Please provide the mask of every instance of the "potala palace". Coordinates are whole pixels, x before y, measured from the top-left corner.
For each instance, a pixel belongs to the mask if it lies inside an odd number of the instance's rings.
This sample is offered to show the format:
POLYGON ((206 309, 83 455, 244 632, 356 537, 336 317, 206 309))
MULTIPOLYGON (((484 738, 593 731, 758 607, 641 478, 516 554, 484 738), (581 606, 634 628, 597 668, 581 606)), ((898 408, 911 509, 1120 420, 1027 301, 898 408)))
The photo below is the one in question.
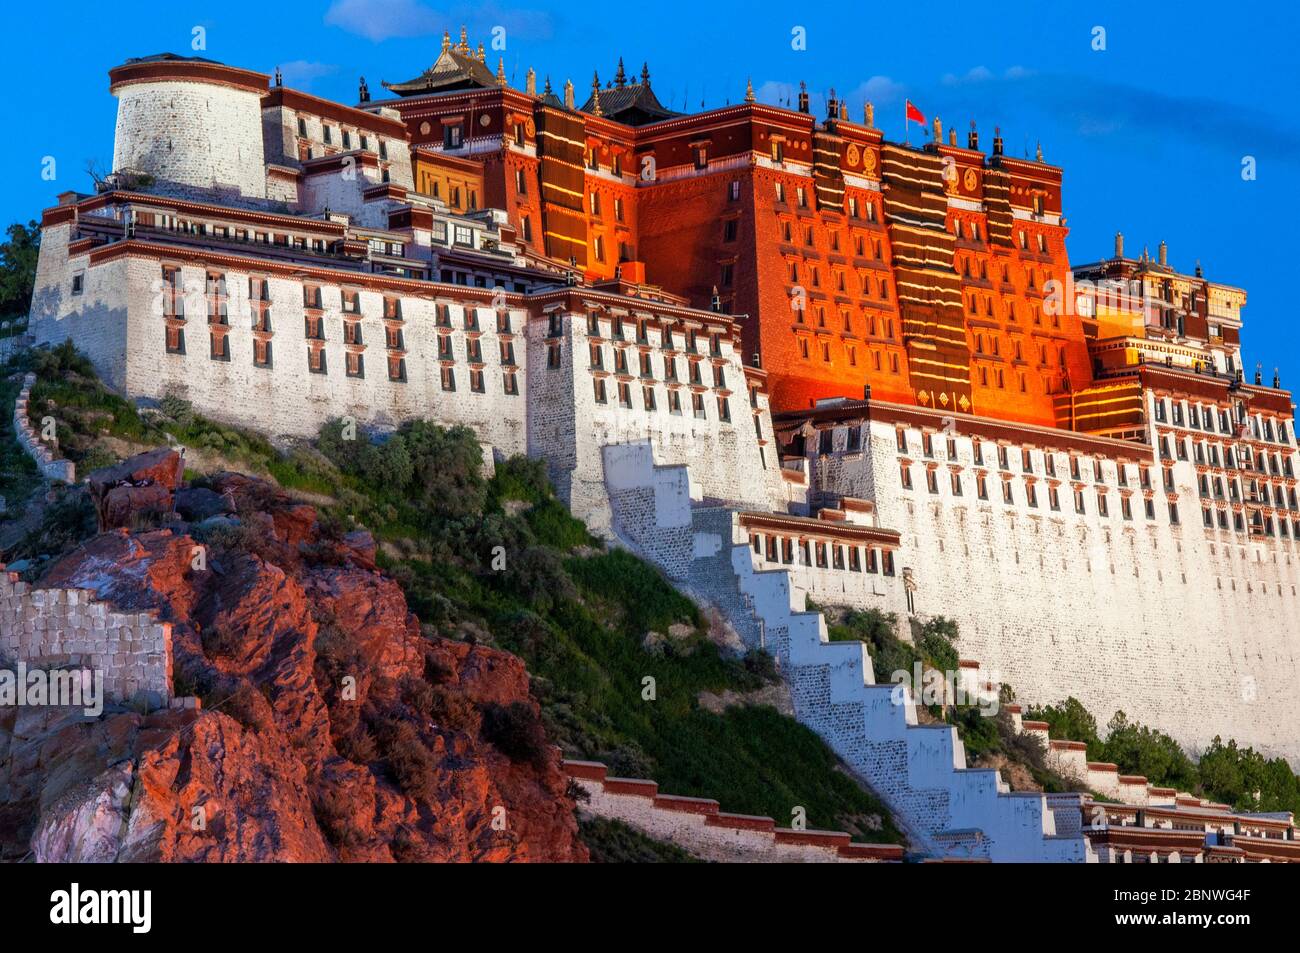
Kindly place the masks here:
POLYGON ((969 769, 954 727, 921 724, 857 643, 827 642, 825 620, 804 601, 895 612, 905 638, 913 620, 941 614, 960 624, 964 680, 979 690, 1006 681, 1026 705, 1074 696, 1098 714, 1122 710, 1196 751, 1218 734, 1300 765, 1300 511, 1293 398, 1241 352, 1245 291, 1173 267, 1167 247, 1129 257, 1119 235, 1110 256, 1080 267, 1068 262, 1060 167, 1005 155, 998 132, 985 153, 973 123, 963 142, 937 118, 927 146, 898 145, 832 95, 824 117, 754 101, 679 115, 656 98, 649 67, 594 81, 585 97, 532 72, 519 90, 462 34, 413 79, 360 85, 355 104, 336 103, 284 86, 277 75, 169 54, 129 60, 108 76, 118 107, 112 171, 93 194, 64 193, 46 212, 29 332, 38 344, 74 341, 114 389, 142 402, 180 395, 202 413, 278 436, 312 437, 328 419, 348 416, 376 436, 412 417, 472 427, 495 454, 544 458, 560 495, 592 530, 654 562, 686 593, 721 612, 748 645, 772 653, 791 688, 796 715, 890 802, 920 849, 936 857, 1077 861, 1300 858, 1290 816, 1242 815, 1092 765, 1069 743, 1052 742, 1052 757, 1113 802, 1099 807, 1084 794, 1013 794, 997 771, 969 769), (1105 836, 1088 828, 1098 809, 1110 818, 1105 836))

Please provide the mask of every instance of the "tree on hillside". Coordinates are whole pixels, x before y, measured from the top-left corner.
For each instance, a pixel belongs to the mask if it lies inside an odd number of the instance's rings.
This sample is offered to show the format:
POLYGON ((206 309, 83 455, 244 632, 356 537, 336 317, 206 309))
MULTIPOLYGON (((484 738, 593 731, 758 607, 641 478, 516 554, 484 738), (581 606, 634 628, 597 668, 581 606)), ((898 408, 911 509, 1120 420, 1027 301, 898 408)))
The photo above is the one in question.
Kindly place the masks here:
POLYGON ((1152 784, 1184 791, 1194 791, 1197 779, 1196 766, 1169 735, 1128 720, 1123 711, 1117 711, 1108 724, 1107 737, 1102 749, 1102 760, 1118 764, 1122 773, 1142 775, 1152 784))
POLYGON ((6 319, 26 315, 30 305, 34 287, 36 268, 40 242, 40 231, 38 223, 34 220, 25 225, 16 222, 7 229, 8 240, 0 244, 0 318, 6 319))
POLYGON ((1095 718, 1077 698, 1071 696, 1057 705, 1050 705, 1039 708, 1031 708, 1025 717, 1049 723, 1049 738, 1084 742, 1087 746, 1087 756, 1089 760, 1100 760, 1102 743, 1099 737, 1095 718))
POLYGON ((1202 796, 1231 805, 1239 810, 1300 812, 1300 781, 1283 758, 1268 759, 1251 747, 1239 748, 1235 741, 1229 740, 1226 744, 1217 735, 1202 756, 1199 765, 1202 796))

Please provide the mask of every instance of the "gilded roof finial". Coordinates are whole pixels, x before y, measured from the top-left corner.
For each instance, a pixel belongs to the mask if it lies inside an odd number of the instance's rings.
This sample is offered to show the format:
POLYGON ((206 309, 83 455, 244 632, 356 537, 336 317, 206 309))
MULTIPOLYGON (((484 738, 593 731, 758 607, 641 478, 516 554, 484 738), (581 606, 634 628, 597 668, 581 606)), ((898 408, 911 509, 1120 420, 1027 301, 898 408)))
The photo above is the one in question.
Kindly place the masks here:
POLYGON ((623 88, 626 84, 626 76, 622 57, 620 57, 618 63, 617 71, 614 80, 615 86, 618 88, 623 88))
POLYGON ((460 41, 457 48, 458 52, 465 54, 469 53, 470 50, 467 39, 467 29, 463 24, 460 33, 460 41))
POLYGON ((752 83, 752 78, 747 79, 747 86, 744 101, 748 103, 752 103, 756 101, 754 89, 752 83))
POLYGON ((571 80, 566 80, 564 91, 564 96, 563 100, 565 108, 574 109, 574 87, 571 80))
POLYGON ((485 51, 484 44, 480 42, 477 48, 477 58, 481 63, 485 62, 485 51))
POLYGON ((553 91, 549 75, 549 73, 545 79, 543 94, 545 96, 549 96, 553 95, 553 91))
POLYGON ((506 86, 506 77, 504 69, 504 62, 503 57, 499 57, 496 77, 498 85, 502 87, 506 86))
POLYGON ((1043 155, 1041 143, 1041 139, 1037 144, 1036 151, 1036 161, 1041 163, 1043 160, 1043 155))
POLYGON ((451 47, 450 31, 444 31, 444 34, 441 48, 443 52, 447 52, 451 47))
POLYGON ((592 98, 593 108, 592 110, 593 114, 598 116, 602 115, 602 111, 600 103, 600 84, 597 71, 593 71, 592 98))
POLYGON ((643 86, 648 87, 650 86, 650 73, 648 69, 648 63, 643 62, 643 67, 641 73, 641 82, 643 86))

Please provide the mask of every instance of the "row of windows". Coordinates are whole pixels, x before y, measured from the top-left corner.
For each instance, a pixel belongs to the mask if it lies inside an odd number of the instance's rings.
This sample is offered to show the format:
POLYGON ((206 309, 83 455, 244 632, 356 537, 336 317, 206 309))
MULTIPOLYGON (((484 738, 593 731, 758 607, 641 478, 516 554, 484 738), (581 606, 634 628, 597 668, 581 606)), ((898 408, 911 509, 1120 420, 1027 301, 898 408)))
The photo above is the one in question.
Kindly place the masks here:
MULTIPOLYGON (((1101 517, 1110 517, 1109 492, 1099 487, 1093 493, 1096 514, 1101 517)), ((1080 515, 1088 514, 1088 494, 1081 486, 1072 489, 1074 512, 1080 515)), ((1027 479, 1024 483, 1025 503, 1032 508, 1040 507, 1040 496, 1037 483, 1027 479)), ((961 472, 952 469, 949 473, 950 492, 954 498, 965 495, 965 483, 961 472)), ((990 499, 987 475, 978 472, 975 476, 975 497, 982 502, 990 499)), ((927 490, 933 495, 939 495, 941 482, 938 467, 926 467, 927 490)), ((1056 485, 1048 485, 1046 496, 1047 509, 1054 512, 1061 512, 1060 490, 1056 485)), ((1001 501, 1007 505, 1016 505, 1016 497, 1012 479, 1002 478, 1001 483, 1001 501)), ((1125 521, 1134 519, 1132 498, 1126 494, 1120 494, 1120 514, 1125 521)), ((901 486, 908 491, 914 488, 910 463, 900 462, 901 486)), ((1144 516, 1149 520, 1155 520, 1156 512, 1154 497, 1143 497, 1144 516)), ((1170 500, 1168 504, 1169 522, 1175 525, 1179 524, 1178 502, 1170 500)))
MULTIPOLYGON (((866 259, 883 260, 883 246, 881 240, 854 233, 852 237, 855 257, 866 259)), ((782 219, 781 224, 781 235, 783 242, 789 245, 794 245, 794 223, 790 220, 782 219)), ((829 253, 841 253, 840 231, 831 229, 828 234, 829 253)), ((816 248, 814 225, 806 225, 803 230, 803 243, 805 247, 816 248)), ((724 239, 727 240, 724 224, 724 239)))
MULTIPOLYGON (((1037 327, 1044 326, 1042 306, 1037 302, 1022 303, 1011 297, 1004 297, 1003 302, 1006 320, 1011 323, 1020 323, 1021 318, 1020 311, 1027 309, 1030 324, 1037 327)), ((993 296, 987 295, 979 296, 970 292, 966 297, 966 310, 969 315, 978 316, 983 311, 983 316, 991 320, 998 320, 993 296)), ((1055 329, 1059 329, 1061 325, 1060 314, 1052 314, 1050 324, 1055 329)))
MULTIPOLYGON (((633 409, 633 388, 629 382, 620 381, 616 383, 615 396, 619 406, 624 409, 633 409)), ((658 411, 658 401, 654 385, 642 385, 640 389, 642 401, 641 409, 647 412, 658 411)), ((695 419, 708 420, 706 397, 703 393, 691 392, 691 414, 695 419)), ((597 404, 606 405, 611 401, 607 379, 597 376, 593 381, 593 396, 597 404)), ((683 416, 682 390, 670 387, 667 391, 667 408, 670 415, 683 416)), ((729 398, 719 395, 715 400, 718 421, 726 423, 732 421, 729 398)))
MULTIPOLYGON (((1252 534, 1300 539, 1300 517, 1289 520, 1281 515, 1275 516, 1253 509, 1248 519, 1241 511, 1231 513, 1231 528, 1240 533, 1247 532, 1248 521, 1252 534)), ((1203 506, 1203 523, 1208 528, 1228 529, 1230 521, 1228 509, 1203 506)), ((1109 497, 1105 489, 1098 488, 1095 492, 1095 513, 1102 518, 1110 515, 1109 497)), ((953 497, 963 497, 965 489, 962 473, 954 470, 949 473, 950 492, 953 497)), ((1088 511, 1086 491, 1080 487, 1073 487, 1074 512, 1085 516, 1088 511)), ((1037 484, 1027 480, 1024 487, 1025 503, 1032 508, 1039 508, 1040 500, 1037 484)), ((940 494, 940 476, 937 468, 929 466, 926 470, 927 491, 933 495, 940 494)), ((1294 489, 1289 493, 1289 500, 1284 500, 1279 486, 1272 503, 1300 513, 1294 489)), ((975 474, 975 497, 986 502, 990 498, 985 474, 975 474)), ((1015 506, 1016 498, 1012 480, 1003 478, 1001 491, 1002 503, 1015 506)), ((1061 505, 1058 486, 1048 486, 1047 491, 1047 506, 1050 511, 1060 512, 1061 505)), ((1120 494, 1120 514, 1125 521, 1134 519, 1131 496, 1120 494)), ((914 489, 910 464, 900 463, 900 478, 903 489, 914 489)), ((1142 503, 1146 520, 1155 520, 1156 506, 1153 496, 1144 496, 1142 503)), ((1173 526, 1180 523, 1178 504, 1173 500, 1168 500, 1169 521, 1173 526)), ((1253 497, 1247 501, 1270 505, 1266 491, 1262 497, 1253 497)), ((1201 488, 1201 497, 1209 497, 1209 487, 1203 482, 1201 488)), ((1221 484, 1214 495, 1218 499, 1223 500, 1223 490, 1221 484)), ((1234 480, 1231 495, 1234 501, 1239 499, 1234 480)), ((1171 488, 1167 478, 1166 489, 1171 488)))
MULTIPOLYGON (((652 356, 649 352, 641 351, 638 355, 637 376, 644 380, 654 379, 652 356)), ((687 360, 687 381, 694 386, 705 386, 701 359, 687 360)), ((614 348, 613 373, 632 376, 629 365, 627 348, 614 348)), ((604 346, 593 341, 589 346, 589 366, 594 370, 605 370, 604 346)), ((667 382, 679 382, 676 357, 667 354, 662 357, 663 371, 663 380, 667 382)), ((712 364, 712 386, 719 389, 727 389, 724 365, 712 364)))
MULTIPOLYGON (((354 134, 351 129, 342 128, 339 136, 344 151, 351 151, 354 146, 354 134)), ((333 145, 336 139, 334 127, 322 121, 322 142, 326 145, 333 145)), ((300 139, 310 139, 306 118, 300 115, 297 120, 297 134, 300 139)), ((361 151, 370 151, 370 136, 365 133, 357 133, 355 139, 361 151)), ((377 154, 381 160, 387 161, 388 157, 387 143, 381 138, 377 138, 377 154)))
MULTIPOLYGON (((869 199, 864 200, 856 196, 848 196, 844 209, 850 219, 874 223, 878 221, 879 214, 876 203, 869 199)), ((810 209, 810 188, 802 184, 795 186, 795 207, 802 209, 810 209)), ((777 179, 774 183, 775 201, 780 205, 787 205, 787 191, 785 182, 777 179)), ((774 139, 772 143, 772 159, 776 162, 783 161, 783 142, 774 139)), ((739 182, 732 184, 731 198, 735 201, 739 196, 739 182)))
MULTIPOLYGON (((853 293, 859 293, 863 296, 877 298, 882 301, 890 301, 890 290, 889 281, 883 276, 873 281, 871 273, 864 271, 858 275, 858 288, 853 293)), ((800 271, 801 263, 806 274, 809 286, 813 288, 821 288, 821 271, 818 265, 791 259, 788 263, 789 269, 789 279, 796 288, 802 290, 800 271)), ((848 289, 846 275, 850 272, 837 268, 833 270, 835 282, 835 291, 846 294, 851 293, 848 289)), ((789 293, 794 300, 805 296, 793 290, 789 293)), ((796 307, 796 312, 803 309, 796 307)))
MULTIPOLYGON (((656 326, 660 334, 659 346, 666 351, 684 350, 690 354, 702 354, 701 339, 704 335, 695 329, 687 329, 683 332, 676 331, 670 324, 658 324, 645 318, 627 319, 616 315, 608 320, 608 334, 604 333, 601 314, 593 311, 587 314, 587 333, 589 338, 607 338, 615 342, 634 342, 639 345, 650 346, 650 330, 656 326), (678 348, 679 333, 683 348, 678 348)), ((707 333, 707 352, 714 357, 723 357, 721 332, 707 333)), ((549 336, 559 336, 562 332, 561 316, 556 313, 551 316, 549 336)))
MULTIPOLYGON (((895 340, 895 323, 893 317, 867 312, 863 312, 863 326, 868 337, 895 340)), ((841 309, 840 315, 843 334, 855 334, 855 325, 850 311, 841 309)), ((826 307, 818 306, 816 310, 817 319, 816 323, 817 327, 823 329, 827 328, 826 307)), ((804 324, 804 309, 800 308, 796 310, 796 323, 804 324)))
POLYGON ((214 238, 227 241, 249 242, 323 254, 328 253, 330 240, 321 237, 239 227, 231 225, 195 221, 167 214, 133 213, 135 220, 133 224, 143 226, 147 224, 143 219, 151 216, 153 228, 193 236, 214 238))
MULTIPOLYGON (((502 393, 511 396, 519 394, 519 372, 513 362, 513 347, 510 342, 502 342, 502 393)), ((214 331, 209 334, 208 356, 213 360, 230 361, 230 335, 214 331)), ((273 368, 273 343, 268 339, 254 338, 252 367, 273 368)), ((396 384, 406 384, 407 378, 406 358, 401 354, 386 354, 387 377, 396 384)), ((324 374, 329 372, 327 355, 323 346, 307 346, 307 370, 314 374, 324 374)), ((348 351, 343 356, 343 370, 347 377, 365 378, 365 355, 355 351, 348 351)), ((167 328, 166 333, 166 350, 171 354, 185 354, 185 328, 167 328)), ((468 370, 469 392, 476 394, 486 394, 485 369, 472 367, 468 370)), ((443 390, 456 391, 456 368, 443 366, 439 370, 443 390)), ((476 351, 471 347, 468 360, 476 364, 476 351)), ((450 352, 439 351, 439 359, 450 359, 450 352)), ((350 338, 346 343, 360 343, 350 338)), ((481 354, 477 354, 477 361, 481 364, 481 354)), ((400 347, 400 337, 395 345, 400 347)))
POLYGON ((1231 424, 1241 427, 1243 423, 1249 428, 1249 432, 1255 439, 1290 445, 1290 434, 1287 421, 1247 414, 1244 402, 1239 401, 1233 413, 1224 408, 1188 403, 1184 415, 1184 402, 1158 397, 1154 403, 1155 421, 1214 433, 1231 434, 1235 431, 1231 424))
MULTIPOLYGON (((1245 487, 1244 502, 1276 507, 1300 512, 1300 506, 1297 506, 1297 493, 1294 487, 1287 488, 1280 484, 1273 485, 1265 481, 1250 480, 1245 487)), ((1198 475, 1198 493, 1202 498, 1219 500, 1230 499, 1234 502, 1243 502, 1242 486, 1236 478, 1230 478, 1225 482, 1224 477, 1202 473, 1198 475), (1225 498, 1225 485, 1228 490, 1225 498)))
POLYGON ((750 537, 753 551, 768 562, 891 576, 895 575, 894 555, 892 550, 867 546, 848 545, 805 540, 799 540, 797 544, 798 559, 796 563, 796 544, 793 538, 751 533, 750 537))
POLYGON ((1177 459, 1184 462, 1188 460, 1188 444, 1192 446, 1194 459, 1197 464, 1256 471, 1264 475, 1294 477, 1294 467, 1291 454, 1270 453, 1254 450, 1247 445, 1236 449, 1225 446, 1220 464, 1219 445, 1205 441, 1200 441, 1163 433, 1157 440, 1161 458, 1167 460, 1177 459))
MULTIPOLYGON (((871 366, 876 371, 883 372, 887 353, 881 349, 868 347, 866 351, 870 356, 871 366)), ((850 367, 857 367, 859 359, 859 347, 856 343, 840 342, 844 349, 845 359, 850 367)), ((821 340, 817 342, 817 351, 820 358, 824 363, 833 363, 831 341, 821 340)), ((811 360, 811 350, 810 337, 800 336, 797 342, 799 354, 802 360, 811 360)), ((901 374, 899 354, 892 351, 887 354, 887 361, 890 373, 901 374)))
MULTIPOLYGON (((1102 484, 1106 482, 1101 459, 1093 457, 1087 466, 1082 457, 1071 454, 1068 459, 1068 472, 1071 480, 1078 481, 1085 479, 1085 469, 1095 483, 1102 484)), ((1034 475, 1036 471, 1033 451, 1022 447, 1019 454, 1020 473, 1034 475)), ((1057 454, 1042 450, 1043 474, 1052 479, 1058 475, 1057 454)), ((1005 472, 1011 472, 1011 448, 1000 444, 996 446, 997 468, 1005 472)), ((971 441, 973 462, 975 466, 986 466, 985 442, 974 437, 971 441)), ((921 451, 925 459, 935 459, 935 434, 922 432, 921 451)), ((906 429, 896 428, 896 448, 901 455, 910 452, 906 429)), ((1128 464, 1116 463, 1117 486, 1129 487, 1128 464)), ((1151 467, 1139 466, 1139 483, 1144 489, 1151 486, 1151 467)), ((946 438, 947 459, 954 462, 957 458, 956 439, 950 436, 946 438)), ((1172 490, 1172 471, 1166 469, 1166 486, 1172 490)))

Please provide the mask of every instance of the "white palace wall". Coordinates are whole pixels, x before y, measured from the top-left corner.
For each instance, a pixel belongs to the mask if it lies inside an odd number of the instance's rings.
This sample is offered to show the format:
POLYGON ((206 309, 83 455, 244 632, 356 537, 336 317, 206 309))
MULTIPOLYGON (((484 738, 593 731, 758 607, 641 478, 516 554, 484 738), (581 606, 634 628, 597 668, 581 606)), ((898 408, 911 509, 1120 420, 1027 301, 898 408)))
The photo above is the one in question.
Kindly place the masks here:
MULTIPOLYGON (((778 492, 780 477, 777 460, 769 447, 764 457, 755 436, 754 412, 741 360, 728 335, 723 334, 717 355, 710 356, 708 333, 699 334, 700 387, 689 386, 689 363, 697 358, 686 351, 681 331, 676 331, 676 380, 667 381, 664 344, 656 327, 649 329, 644 347, 633 341, 635 322, 628 320, 625 342, 612 340, 610 316, 600 318, 601 336, 590 335, 587 315, 558 308, 559 335, 551 335, 548 321, 535 322, 539 333, 529 337, 530 363, 540 369, 533 376, 529 405, 530 454, 549 460, 552 480, 572 511, 599 533, 608 530, 611 520, 602 447, 648 445, 655 466, 687 465, 700 498, 768 510, 778 492), (615 351, 625 351, 629 374, 616 374, 615 351), (703 416, 695 416, 690 399, 694 391, 703 395, 703 416), (548 351, 558 344, 561 367, 548 368, 548 351), (643 350, 651 359, 650 377, 642 377, 639 363, 643 350), (620 405, 619 382, 629 386, 630 407, 620 405), (680 394, 681 413, 670 410, 669 391, 680 394), (593 365, 592 346, 602 348, 601 366, 593 365), (723 385, 718 387, 712 373, 715 364, 721 366, 723 385), (604 381, 604 401, 597 400, 595 381, 604 381), (730 420, 724 420, 719 399, 726 400, 730 420), (653 392, 653 408, 646 405, 645 388, 653 392)), ((756 410, 764 433, 770 437, 773 428, 762 396, 756 410)))
POLYGON ((1110 513, 1100 517, 1090 458, 1081 460, 1086 514, 1076 514, 1067 454, 1056 454, 1061 510, 1050 511, 1042 450, 1032 449, 1038 507, 1028 506, 1019 446, 1007 449, 1014 503, 1004 504, 995 443, 983 441, 989 500, 976 500, 972 440, 958 433, 955 460, 948 459, 945 435, 933 436, 931 461, 924 456, 920 430, 906 429, 912 488, 902 487, 895 424, 873 420, 864 453, 846 454, 844 428, 837 429, 835 450, 825 457, 808 441, 816 489, 874 499, 881 525, 901 532, 900 562, 916 579, 916 612, 951 617, 960 624, 959 652, 1014 689, 1023 704, 1054 703, 1073 694, 1105 725, 1116 710, 1170 734, 1192 752, 1206 747, 1216 733, 1300 764, 1300 707, 1294 701, 1300 678, 1300 556, 1293 541, 1262 540, 1202 527, 1194 465, 1180 460, 1172 467, 1181 525, 1172 525, 1158 461, 1152 467, 1155 519, 1145 517, 1136 464, 1127 464, 1134 519, 1122 518, 1115 461, 1101 460, 1110 513), (951 465, 962 474, 964 495, 955 497, 949 475, 951 465), (930 491, 925 474, 927 462, 937 467, 936 493, 930 491))
MULTIPOLYGON (((123 256, 85 269, 84 293, 73 298, 64 279, 49 284, 49 298, 58 298, 55 313, 33 314, 32 331, 37 343, 58 344, 70 337, 92 360, 106 383, 134 397, 157 399, 169 394, 189 400, 197 411, 216 420, 251 427, 271 435, 314 436, 330 418, 350 416, 366 427, 391 430, 407 419, 420 417, 474 427, 482 440, 508 454, 526 452, 526 348, 522 345, 527 313, 518 304, 508 310, 517 341, 514 351, 519 395, 506 394, 497 320, 484 291, 481 302, 443 295, 432 285, 430 297, 400 296, 406 381, 390 380, 383 314, 384 294, 358 285, 361 337, 364 347, 364 377, 346 374, 341 285, 320 281, 326 373, 309 371, 302 280, 251 272, 268 280, 273 359, 268 367, 255 365, 248 271, 225 269, 230 360, 213 360, 210 353, 204 266, 181 265, 186 296, 185 353, 168 352, 160 303, 161 263, 153 256, 123 256), (480 341, 484 392, 471 391, 469 349, 472 337, 480 341), (465 330, 465 308, 479 307, 479 333, 465 330), (437 330, 435 309, 440 304, 447 305, 451 328, 437 330), (446 362, 454 369, 455 391, 443 390, 441 368, 446 362), (438 338, 450 338, 451 361, 439 359, 438 338)), ((70 264, 74 271, 86 257, 82 256, 70 264)))

